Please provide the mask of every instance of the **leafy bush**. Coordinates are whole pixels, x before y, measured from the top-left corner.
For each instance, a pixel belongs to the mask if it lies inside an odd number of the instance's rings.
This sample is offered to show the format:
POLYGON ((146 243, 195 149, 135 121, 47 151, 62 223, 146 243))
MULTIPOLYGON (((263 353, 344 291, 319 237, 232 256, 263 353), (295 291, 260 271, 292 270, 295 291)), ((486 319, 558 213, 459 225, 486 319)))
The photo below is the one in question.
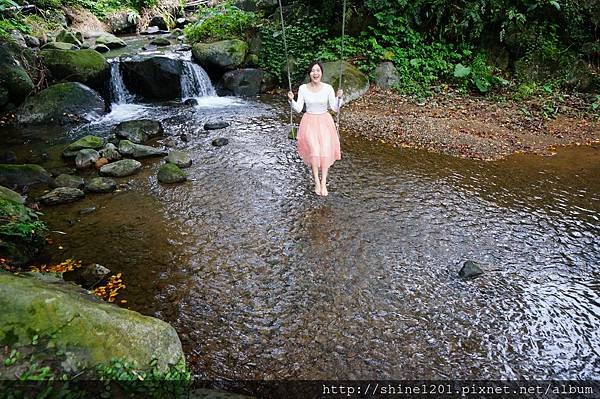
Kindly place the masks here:
POLYGON ((258 15, 252 12, 244 11, 228 3, 222 3, 221 5, 214 7, 203 6, 196 15, 199 21, 192 25, 188 25, 184 30, 187 41, 193 43, 210 39, 214 40, 239 39, 244 39, 247 31, 258 23, 259 19, 258 15))
POLYGON ((17 240, 28 243, 38 242, 45 233, 47 229, 43 222, 38 220, 38 215, 32 209, 28 208, 21 204, 2 198, 0 198, 0 242, 4 240, 11 241, 17 240))
POLYGON ((262 42, 260 58, 260 66, 274 74, 281 83, 287 82, 287 69, 286 62, 290 63, 292 85, 301 82, 310 63, 318 58, 320 46, 324 43, 326 35, 326 29, 318 25, 316 16, 309 16, 301 19, 295 19, 293 24, 285 26, 285 33, 289 57, 286 61, 282 31, 279 24, 273 23, 260 27, 260 35, 262 42))

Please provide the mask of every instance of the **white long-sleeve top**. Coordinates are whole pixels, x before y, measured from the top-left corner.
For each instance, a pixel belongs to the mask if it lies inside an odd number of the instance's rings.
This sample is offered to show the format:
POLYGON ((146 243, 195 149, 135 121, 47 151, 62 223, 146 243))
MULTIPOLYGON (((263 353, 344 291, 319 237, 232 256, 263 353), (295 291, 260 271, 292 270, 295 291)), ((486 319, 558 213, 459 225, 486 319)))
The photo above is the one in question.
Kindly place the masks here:
POLYGON ((335 112, 339 112, 339 108, 342 104, 341 98, 338 107, 338 100, 335 95, 333 87, 331 85, 322 82, 320 91, 314 92, 308 89, 307 84, 302 84, 299 88, 297 101, 291 100, 292 107, 298 113, 302 112, 304 106, 306 103, 306 112, 310 114, 321 114, 327 112, 328 106, 335 112))

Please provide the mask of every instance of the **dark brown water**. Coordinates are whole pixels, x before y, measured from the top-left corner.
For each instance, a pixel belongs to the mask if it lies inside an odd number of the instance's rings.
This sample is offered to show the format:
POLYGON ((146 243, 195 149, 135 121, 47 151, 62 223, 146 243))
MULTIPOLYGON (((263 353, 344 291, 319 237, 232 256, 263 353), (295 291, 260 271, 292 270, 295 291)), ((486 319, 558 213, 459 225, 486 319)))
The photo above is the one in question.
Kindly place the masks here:
MULTIPOLYGON (((126 307, 170 321, 179 333, 195 376, 204 379, 322 378, 367 379, 372 378, 551 379, 600 378, 600 147, 569 148, 550 158, 519 155, 501 162, 483 163, 387 146, 342 136, 343 159, 331 169, 329 198, 314 196, 308 170, 300 161, 282 125, 286 110, 268 100, 192 110, 165 105, 144 111, 163 121, 168 135, 190 134, 192 141, 179 144, 194 158, 187 183, 173 186, 160 185, 155 178, 161 160, 145 161, 141 174, 120 180, 129 186, 114 194, 89 196, 76 204, 44 209, 44 218, 55 232, 52 256, 57 260, 72 257, 124 272, 126 307), (464 260, 481 262, 487 273, 471 282, 456 277, 464 260), (228 129, 206 133, 196 131, 206 121, 222 118, 232 123, 228 129), (231 144, 218 149, 210 144, 215 137, 228 137, 231 144), (81 217, 79 209, 95 206, 97 211, 81 217)), ((72 138, 87 132, 106 134, 113 119, 69 133, 72 138)), ((56 162, 60 138, 40 142, 50 149, 48 162, 56 162)))

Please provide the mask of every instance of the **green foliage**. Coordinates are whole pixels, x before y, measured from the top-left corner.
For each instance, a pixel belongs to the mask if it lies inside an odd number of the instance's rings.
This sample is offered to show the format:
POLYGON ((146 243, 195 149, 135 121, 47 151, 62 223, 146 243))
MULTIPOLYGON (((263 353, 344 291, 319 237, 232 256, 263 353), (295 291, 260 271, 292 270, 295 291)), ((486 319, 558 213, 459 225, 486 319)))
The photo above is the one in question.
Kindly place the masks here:
POLYGON ((46 233, 47 229, 44 223, 38 220, 38 216, 33 210, 15 202, 0 197, 0 242, 4 240, 9 241, 21 241, 27 243, 37 243, 41 236, 46 233))
POLYGON ((259 16, 252 12, 241 10, 227 2, 214 7, 203 6, 196 15, 199 19, 195 24, 186 26, 184 30, 187 41, 191 43, 208 40, 244 39, 248 30, 257 25, 259 20, 259 16))
MULTIPOLYGON (((299 83, 304 79, 309 64, 318 58, 320 46, 323 45, 326 35, 326 29, 318 24, 317 16, 310 16, 295 20, 285 27, 285 35, 289 56, 292 85, 299 83)), ((276 23, 262 25, 260 29, 260 34, 262 41, 262 45, 260 57, 260 66, 274 74, 280 83, 287 83, 287 61, 285 57, 283 36, 281 26, 276 23)))
POLYGON ((124 359, 114 358, 109 363, 100 365, 96 369, 96 373, 101 381, 105 381, 106 392, 110 393, 113 390, 123 391, 128 394, 159 398, 172 397, 179 397, 185 393, 187 387, 191 381, 191 374, 184 362, 169 366, 167 371, 163 371, 158 368, 158 362, 155 358, 147 368, 141 368, 134 362, 124 359))

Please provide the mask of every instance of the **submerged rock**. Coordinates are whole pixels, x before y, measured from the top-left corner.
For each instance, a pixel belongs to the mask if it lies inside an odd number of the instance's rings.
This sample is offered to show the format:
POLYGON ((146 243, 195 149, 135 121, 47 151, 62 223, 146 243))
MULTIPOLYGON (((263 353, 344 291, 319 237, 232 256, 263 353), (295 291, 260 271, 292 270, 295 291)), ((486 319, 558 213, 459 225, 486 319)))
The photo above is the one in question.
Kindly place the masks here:
POLYGON ((181 168, 186 168, 192 165, 192 161, 188 154, 184 152, 176 150, 172 150, 168 155, 166 160, 169 164, 170 163, 174 164, 181 168))
POLYGON ((183 182, 187 180, 186 174, 176 165, 172 163, 168 163, 161 166, 157 175, 158 179, 161 183, 165 183, 170 184, 183 182))
POLYGON ((90 180, 85 186, 85 191, 93 193, 108 193, 113 191, 117 188, 117 183, 112 179, 104 177, 97 177, 90 180))
POLYGON ((40 201, 44 204, 49 205, 54 205, 66 203, 73 202, 82 198, 85 196, 84 192, 76 188, 68 187, 59 187, 40 197, 40 201))
POLYGON ((229 123, 227 122, 219 121, 217 122, 208 122, 204 124, 204 129, 207 130, 214 130, 221 129, 225 128, 229 126, 229 123))
POLYGON ((142 165, 141 163, 135 160, 131 159, 125 159, 106 165, 102 166, 100 170, 100 174, 115 177, 123 177, 128 176, 134 174, 139 171, 142 165))
POLYGON ((465 262, 464 263, 461 269, 458 274, 461 278, 466 279, 474 278, 482 274, 483 274, 483 270, 480 268, 479 264, 473 261, 469 260, 465 262))
POLYGON ((85 186, 85 182, 83 178, 79 176, 77 176, 66 174, 62 174, 55 178, 54 183, 56 187, 68 187, 81 189, 85 186))
POLYGON ((224 146, 228 144, 228 139, 226 138, 218 138, 212 141, 212 145, 218 147, 224 146))

